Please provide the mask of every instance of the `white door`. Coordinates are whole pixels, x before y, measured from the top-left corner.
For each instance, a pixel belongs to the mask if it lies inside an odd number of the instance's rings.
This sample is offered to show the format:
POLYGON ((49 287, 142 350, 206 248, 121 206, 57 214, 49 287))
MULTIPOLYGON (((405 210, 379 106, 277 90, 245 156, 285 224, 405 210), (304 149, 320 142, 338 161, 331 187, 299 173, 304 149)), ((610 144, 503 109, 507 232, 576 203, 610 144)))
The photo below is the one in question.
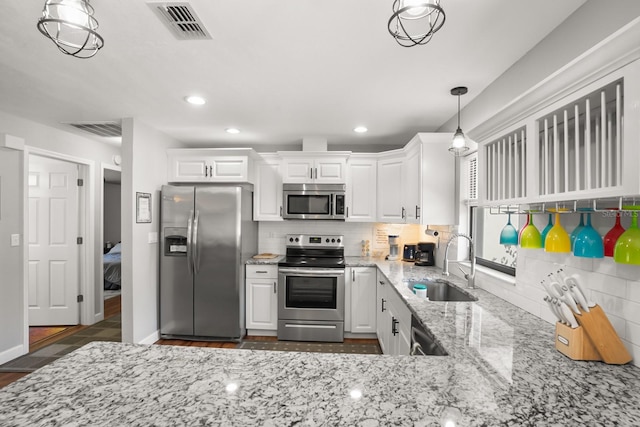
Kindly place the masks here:
POLYGON ((52 325, 77 325, 79 320, 79 306, 77 299, 79 288, 79 253, 77 241, 78 233, 78 189, 77 185, 78 165, 73 163, 31 155, 29 159, 29 174, 28 178, 29 194, 29 241, 28 288, 29 326, 52 325))

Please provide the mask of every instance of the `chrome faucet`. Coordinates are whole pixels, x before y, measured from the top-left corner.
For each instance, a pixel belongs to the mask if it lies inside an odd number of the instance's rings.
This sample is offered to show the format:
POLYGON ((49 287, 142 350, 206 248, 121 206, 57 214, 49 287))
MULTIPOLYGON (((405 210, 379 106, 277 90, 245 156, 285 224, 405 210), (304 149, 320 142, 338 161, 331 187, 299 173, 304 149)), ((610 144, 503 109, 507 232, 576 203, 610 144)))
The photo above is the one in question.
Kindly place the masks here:
POLYGON ((450 239, 447 244, 445 251, 444 260, 444 265, 442 274, 449 277, 448 260, 448 254, 449 248, 452 242, 459 237, 462 237, 468 240, 470 248, 469 252, 469 256, 471 264, 471 269, 469 273, 465 273, 462 268, 458 267, 464 275, 464 277, 468 283, 468 288, 473 289, 475 288, 475 273, 476 261, 475 257, 474 244, 472 239, 468 235, 464 234, 454 234, 450 239))

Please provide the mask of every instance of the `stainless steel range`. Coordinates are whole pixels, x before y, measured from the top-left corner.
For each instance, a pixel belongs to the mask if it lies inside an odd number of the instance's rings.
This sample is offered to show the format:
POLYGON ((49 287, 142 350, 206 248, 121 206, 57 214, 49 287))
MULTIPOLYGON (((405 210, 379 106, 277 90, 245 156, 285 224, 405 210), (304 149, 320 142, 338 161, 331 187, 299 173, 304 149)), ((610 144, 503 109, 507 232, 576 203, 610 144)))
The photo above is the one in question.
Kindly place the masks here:
POLYGON ((344 238, 340 235, 287 235, 286 257, 279 263, 278 296, 278 340, 342 342, 344 335, 344 301, 345 287, 344 238))

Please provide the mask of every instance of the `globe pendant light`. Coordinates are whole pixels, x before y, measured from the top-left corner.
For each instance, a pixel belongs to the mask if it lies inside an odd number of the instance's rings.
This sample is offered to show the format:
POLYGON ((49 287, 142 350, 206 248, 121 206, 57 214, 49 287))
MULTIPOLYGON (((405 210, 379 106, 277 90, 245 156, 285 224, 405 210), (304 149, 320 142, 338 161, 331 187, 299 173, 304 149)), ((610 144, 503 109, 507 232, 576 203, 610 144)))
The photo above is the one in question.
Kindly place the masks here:
POLYGON ((418 45, 423 45, 429 42, 433 36, 443 25, 445 21, 445 15, 444 11, 440 6, 440 0, 395 0, 392 7, 393 13, 388 22, 388 29, 390 33, 399 44, 404 47, 410 47, 418 45))
POLYGON ((46 0, 41 17, 38 21, 37 27, 40 32, 55 43, 59 50, 66 54, 80 58, 92 58, 104 44, 104 40, 96 31, 98 27, 98 22, 93 16, 94 10, 87 0, 46 0))
POLYGON ((466 144, 466 139, 461 129, 460 124, 460 96, 465 94, 469 91, 467 87, 456 87, 451 90, 451 94, 458 97, 458 115, 457 113, 458 122, 457 129, 454 135, 449 151, 456 156, 460 156, 470 149, 466 144))

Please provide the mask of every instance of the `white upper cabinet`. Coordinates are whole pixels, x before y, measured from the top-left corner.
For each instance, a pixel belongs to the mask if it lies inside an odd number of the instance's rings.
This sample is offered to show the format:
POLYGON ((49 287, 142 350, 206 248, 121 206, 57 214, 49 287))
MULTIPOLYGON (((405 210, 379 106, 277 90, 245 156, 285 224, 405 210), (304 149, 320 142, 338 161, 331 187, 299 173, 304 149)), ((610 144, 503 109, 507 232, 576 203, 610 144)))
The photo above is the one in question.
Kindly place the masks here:
POLYGON ((260 159, 256 161, 255 171, 254 202, 254 220, 259 221, 283 221, 282 213, 283 205, 282 201, 283 195, 283 188, 282 177, 280 171, 282 161, 276 154, 263 154, 260 159))
POLYGON ((283 183, 337 183, 344 184, 346 180, 346 161, 349 154, 340 152, 330 153, 323 152, 319 153, 297 152, 280 152, 283 161, 282 165, 283 183))
POLYGON ((429 225, 443 225, 456 224, 455 209, 455 159, 448 151, 451 135, 447 133, 419 133, 401 150, 396 150, 380 155, 378 162, 377 197, 377 211, 378 221, 390 223, 409 223, 429 225))
POLYGON ((402 184, 404 161, 404 156, 398 152, 394 152, 393 154, 382 156, 378 162, 377 191, 377 213, 378 221, 390 223, 403 223, 405 220, 405 209, 403 206, 403 193, 402 184))
POLYGON ((412 141, 419 140, 422 148, 420 164, 421 184, 420 190, 421 200, 419 214, 419 223, 425 225, 446 225, 457 224, 456 211, 456 199, 455 158, 448 150, 453 136, 449 133, 418 133, 412 141))
POLYGON ((366 155, 352 154, 347 163, 347 179, 346 183, 347 193, 347 202, 346 221, 363 222, 374 222, 377 220, 376 215, 376 190, 377 162, 376 158, 370 155, 366 155))
POLYGON ((421 146, 416 144, 407 151, 403 164, 402 188, 403 202, 403 206, 405 210, 405 223, 420 224, 420 219, 422 206, 421 205, 421 191, 422 187, 421 176, 421 146))
POLYGON ((189 182, 193 183, 204 182, 253 182, 253 159, 255 152, 251 149, 168 149, 167 153, 168 159, 168 182, 189 182))

